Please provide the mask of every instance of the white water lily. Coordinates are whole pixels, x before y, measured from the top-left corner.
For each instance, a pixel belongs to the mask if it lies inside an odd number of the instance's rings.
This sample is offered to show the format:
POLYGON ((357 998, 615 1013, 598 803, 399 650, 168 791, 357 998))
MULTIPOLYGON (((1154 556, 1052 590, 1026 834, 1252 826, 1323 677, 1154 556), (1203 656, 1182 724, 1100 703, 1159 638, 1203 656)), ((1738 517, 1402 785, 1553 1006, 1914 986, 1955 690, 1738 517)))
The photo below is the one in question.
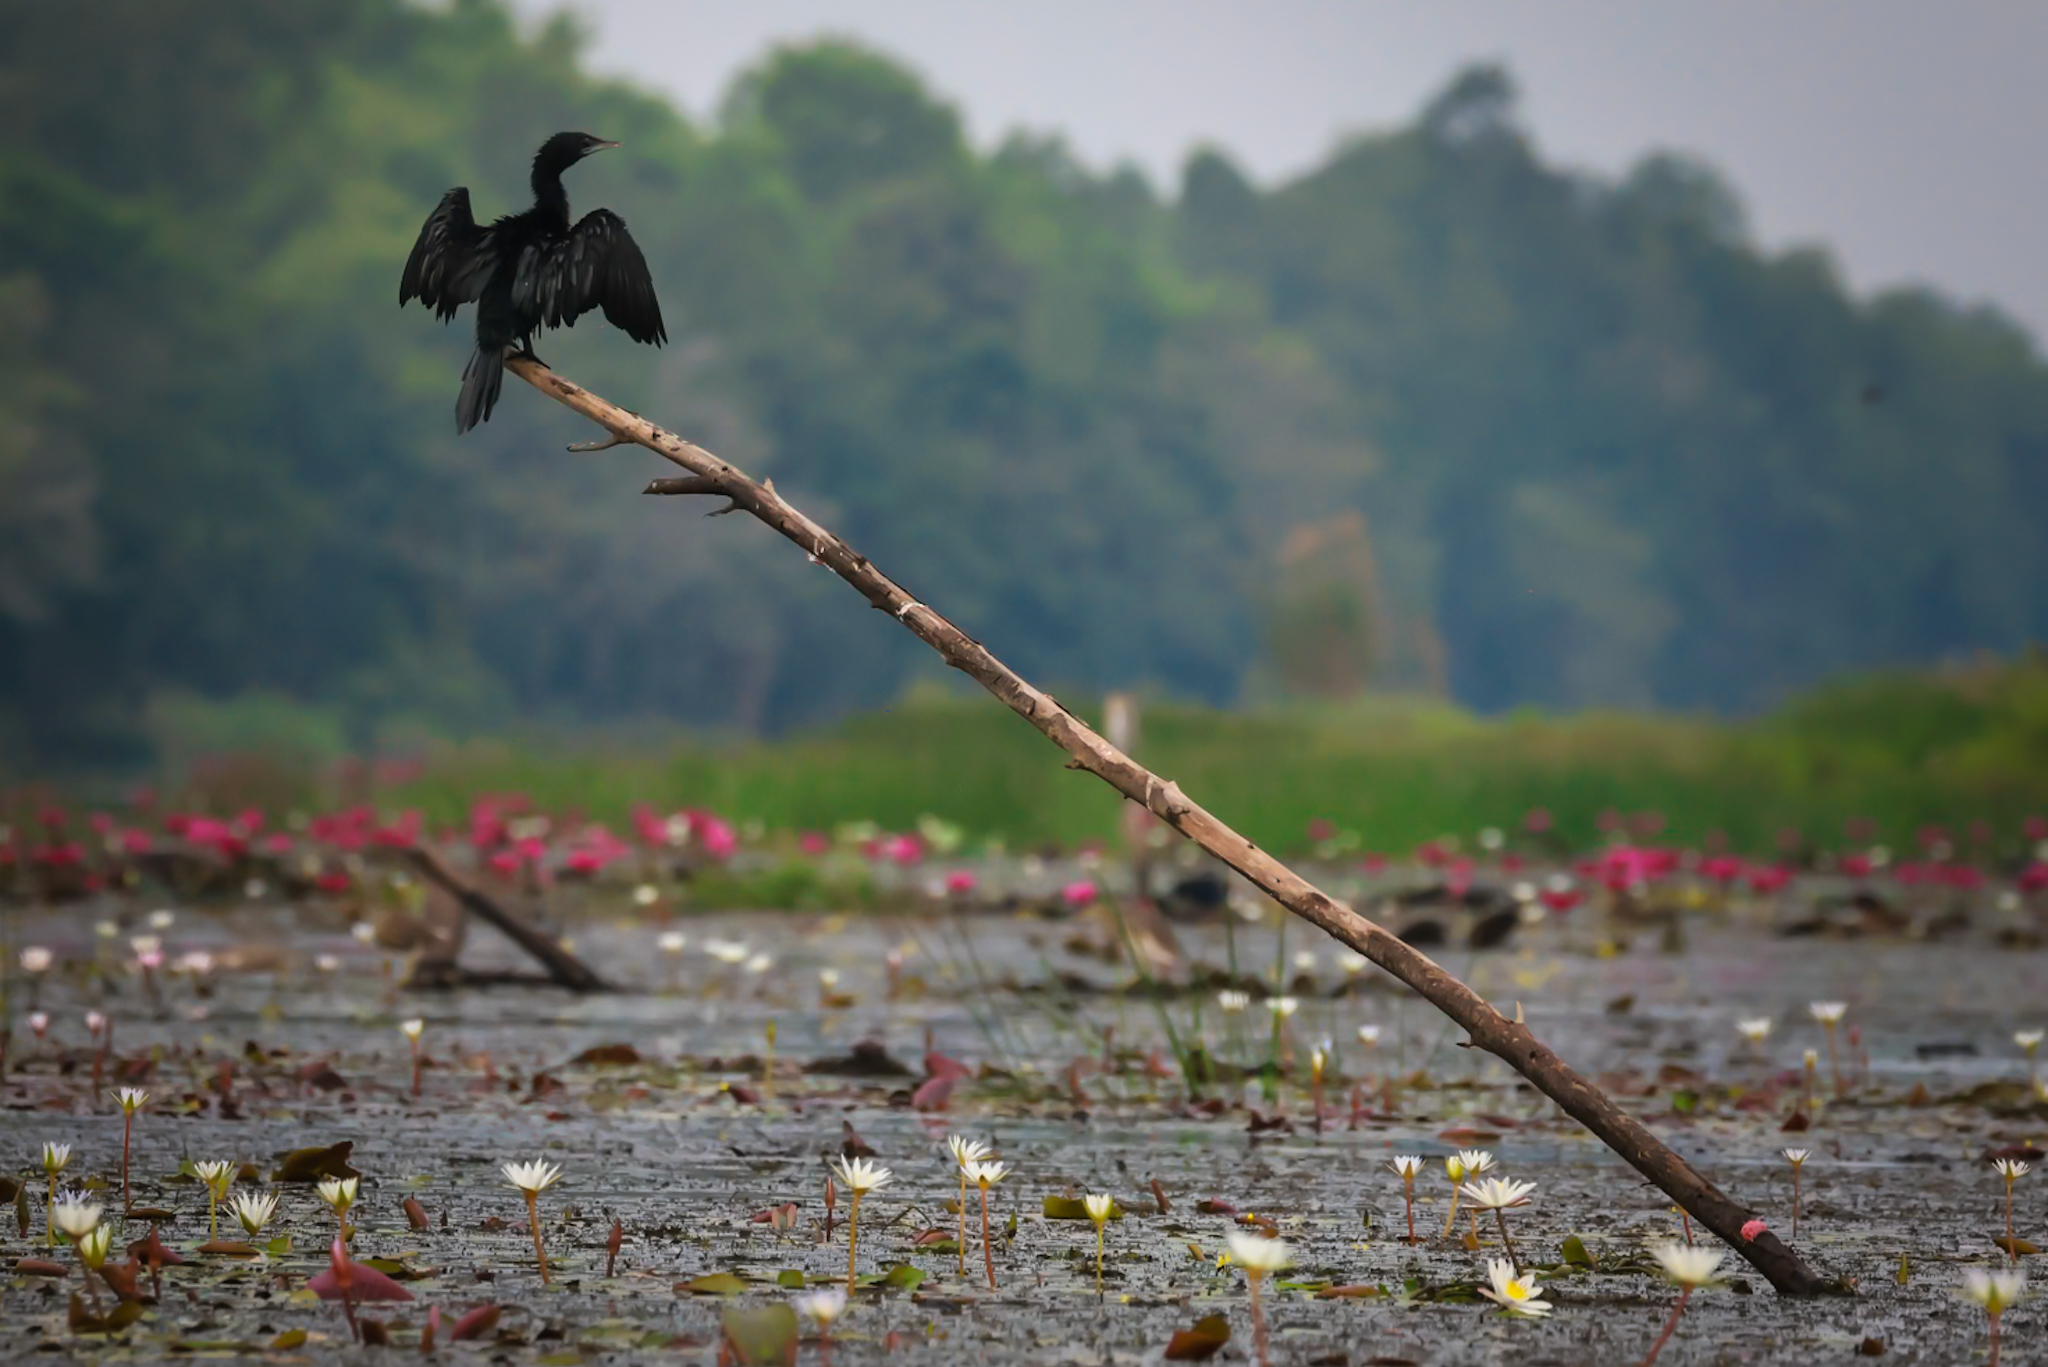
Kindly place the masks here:
POLYGON ((842 1183, 855 1193, 863 1193, 881 1188, 893 1180, 893 1173, 889 1168, 876 1164, 865 1158, 841 1156, 833 1161, 832 1168, 842 1183))
POLYGON ((1781 1150, 1782 1156, 1795 1168, 1803 1164, 1810 1156, 1810 1150, 1799 1148, 1786 1148, 1781 1150))
POLYGON ((97 1271, 105 1261, 110 1248, 114 1230, 112 1225, 100 1224, 76 1241, 80 1258, 87 1268, 97 1271))
POLYGON ((1110 1219, 1115 1210, 1115 1200, 1110 1194, 1089 1194, 1083 1198, 1083 1207, 1090 1220, 1100 1226, 1110 1219))
POLYGON ((1269 999, 1267 1004, 1270 1010, 1278 1017, 1282 1019, 1288 1018, 1295 1014, 1299 1006, 1299 1000, 1292 996, 1280 996, 1269 999))
POLYGON ((1724 1250, 1670 1243, 1653 1246, 1652 1253, 1668 1278, 1682 1287, 1696 1289, 1710 1285, 1725 1258, 1724 1250))
POLYGON ((409 1041, 416 1044, 421 1040, 425 1027, 424 1019, 414 1018, 400 1022, 399 1030, 409 1041))
POLYGON ((1506 1313, 1539 1318, 1549 1314, 1556 1308, 1541 1298, 1534 1273, 1517 1275, 1511 1262, 1503 1260, 1489 1260, 1488 1273, 1491 1286, 1479 1288, 1479 1294, 1499 1304, 1506 1313))
POLYGON ((969 1139, 959 1135, 950 1135, 947 1141, 948 1148, 957 1165, 964 1169, 970 1164, 982 1161, 989 1157, 991 1153, 989 1145, 982 1141, 969 1139))
POLYGON ((1993 1166, 2009 1184, 2032 1170, 2030 1164, 2024 1160, 2001 1158, 1993 1160, 1993 1166))
POLYGON ((42 1165, 47 1175, 53 1178, 63 1171, 69 1164, 71 1153, 71 1145, 46 1141, 43 1146, 41 1158, 42 1165))
POLYGON ((834 1287, 799 1297, 795 1303, 795 1308, 800 1315, 813 1321, 823 1330, 828 1330, 845 1310, 848 1304, 847 1294, 843 1288, 834 1287))
POLYGON ((541 1159, 526 1163, 504 1163, 500 1169, 509 1184, 523 1191, 536 1194, 548 1188, 560 1179, 562 1172, 560 1166, 547 1163, 541 1159))
POLYGON ((740 965, 749 959, 753 952, 748 944, 716 938, 706 940, 703 947, 706 954, 722 963, 732 966, 740 965))
POLYGON ((20 953, 19 961, 23 970, 32 975, 39 975, 49 970, 54 963, 54 952, 46 947, 33 945, 23 948, 20 953))
POLYGON ((57 1229, 74 1240, 80 1239, 100 1225, 103 1207, 90 1201, 83 1193, 70 1192, 59 1195, 51 1210, 51 1218, 57 1229))
POLYGON ((1760 1045, 1767 1041, 1773 1030, 1773 1021, 1768 1016, 1738 1020, 1737 1029, 1744 1039, 1753 1045, 1760 1045))
POLYGON ((1527 1204, 1529 1196, 1537 1188, 1535 1183, 1508 1179, 1489 1178, 1474 1182, 1469 1182, 1464 1186, 1467 1200, 1483 1208, 1498 1210, 1513 1208, 1527 1204))
POLYGON ((1369 1048, 1377 1047, 1381 1040, 1383 1031, 1381 1026, 1373 1024, 1357 1026, 1356 1033, 1359 1042, 1369 1048))
POLYGON ((1233 1231, 1228 1235, 1228 1244, 1231 1261, 1253 1273, 1277 1272, 1293 1265, 1292 1249, 1285 1242, 1253 1234, 1233 1231))
POLYGON ((1006 1178, 1011 1170, 1007 1164, 999 1161, 976 1161, 965 1165, 965 1173, 969 1182, 986 1190, 1006 1178))
POLYGON ((1425 1165, 1425 1161, 1421 1156, 1397 1155, 1390 1160, 1389 1169, 1406 1181, 1411 1181, 1420 1175, 1425 1165))
POLYGON ((2022 1271, 1988 1271, 1978 1268, 1966 1269, 1963 1296, 1996 1316, 2020 1301, 2025 1295, 2027 1278, 2022 1271))
POLYGON ((279 1198, 275 1192, 255 1193, 244 1192, 236 1195, 230 1205, 230 1212, 241 1225, 245 1232, 253 1237, 260 1233, 275 1215, 279 1198))
POLYGON ((1217 994, 1218 1007, 1222 1010, 1229 1013, 1241 1012, 1247 1009, 1250 1003, 1250 995, 1242 990, 1224 989, 1217 994))
POLYGON ((1809 1012, 1815 1021, 1829 1027, 1841 1021, 1846 1013, 1846 1003, 1839 1001, 1817 1001, 1809 1004, 1809 1012))
POLYGON ((359 1189, 359 1177, 325 1179, 318 1184, 317 1191, 319 1197, 339 1215, 343 1215, 355 1202, 359 1189))
POLYGON ((111 1094, 125 1113, 132 1115, 146 1105, 149 1099, 149 1092, 138 1088, 122 1087, 111 1094))

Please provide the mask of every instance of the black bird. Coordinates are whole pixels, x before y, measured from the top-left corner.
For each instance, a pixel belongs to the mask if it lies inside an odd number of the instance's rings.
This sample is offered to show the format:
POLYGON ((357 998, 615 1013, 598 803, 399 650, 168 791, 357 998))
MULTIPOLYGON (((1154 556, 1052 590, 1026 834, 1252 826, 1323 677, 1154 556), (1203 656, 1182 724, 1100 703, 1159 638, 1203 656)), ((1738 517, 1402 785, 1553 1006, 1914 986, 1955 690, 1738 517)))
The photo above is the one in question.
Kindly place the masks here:
POLYGON ((520 355, 532 357, 532 333, 543 327, 567 327, 591 309, 602 309, 607 320, 638 342, 660 345, 667 340, 648 265, 621 218, 607 209, 593 210, 572 226, 562 173, 592 152, 620 145, 582 132, 561 132, 549 138, 534 156, 531 177, 534 206, 481 227, 475 224, 466 187, 451 189, 426 221, 405 266, 400 285, 400 307, 415 297, 448 321, 463 303, 476 302, 476 349, 466 367, 456 412, 459 434, 489 418, 499 395, 507 350, 517 344, 520 355))

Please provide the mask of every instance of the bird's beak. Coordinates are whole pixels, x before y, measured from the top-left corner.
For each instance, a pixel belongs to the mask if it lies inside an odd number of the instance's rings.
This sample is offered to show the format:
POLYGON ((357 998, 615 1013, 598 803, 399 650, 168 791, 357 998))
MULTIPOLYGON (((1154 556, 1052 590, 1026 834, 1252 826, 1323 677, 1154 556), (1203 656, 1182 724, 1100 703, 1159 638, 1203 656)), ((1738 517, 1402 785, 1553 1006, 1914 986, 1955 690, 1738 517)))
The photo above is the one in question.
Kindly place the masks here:
POLYGON ((617 141, 600 141, 591 148, 591 151, 619 148, 622 144, 617 141))

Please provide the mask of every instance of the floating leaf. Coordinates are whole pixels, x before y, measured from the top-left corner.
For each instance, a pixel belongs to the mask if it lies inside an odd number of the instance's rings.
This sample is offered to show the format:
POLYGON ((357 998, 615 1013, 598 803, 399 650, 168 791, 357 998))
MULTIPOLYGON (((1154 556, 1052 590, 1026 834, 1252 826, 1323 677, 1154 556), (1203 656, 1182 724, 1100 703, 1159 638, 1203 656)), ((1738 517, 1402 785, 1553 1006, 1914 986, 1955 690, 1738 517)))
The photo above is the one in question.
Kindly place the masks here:
POLYGON ((429 1228, 429 1221, 423 1206, 414 1196, 407 1196, 401 1205, 409 1227, 412 1231, 423 1231, 429 1228))
POLYGON ((2002 1237, 1993 1240, 1994 1245, 2011 1256, 2039 1254, 2039 1248, 2025 1239, 2015 1239, 2009 1240, 2002 1237))
POLYGON ((292 1242, 289 1234, 281 1234, 263 1246, 265 1252, 273 1256, 281 1256, 291 1252, 292 1242))
POLYGON ((138 1302, 123 1301, 103 1316, 94 1314, 87 1309, 84 1301, 74 1292, 70 1298, 68 1321, 71 1332, 79 1334, 97 1333, 106 1334, 117 1333, 134 1324, 144 1313, 144 1307, 138 1302))
POLYGON ((1203 1361, 1211 1357, 1230 1341, 1231 1331, 1227 1318, 1222 1315, 1211 1315, 1198 1320, 1190 1328, 1177 1331, 1172 1337, 1164 1352, 1165 1359, 1175 1361, 1203 1361))
POLYGON ((308 1340, 308 1331, 302 1328, 294 1328, 278 1334, 267 1347, 268 1351, 286 1351, 303 1346, 308 1340))
POLYGON ((1352 1284, 1348 1285, 1325 1285, 1315 1292, 1318 1299, 1339 1299, 1368 1298, 1386 1294, 1382 1288, 1375 1285, 1352 1284))
POLYGON ((800 1333, 795 1309, 784 1301, 755 1308, 727 1310, 722 1317, 723 1334, 731 1359, 744 1367, 778 1367, 794 1361, 800 1333))
POLYGON ((1596 1262, 1579 1235, 1569 1235, 1563 1242, 1561 1249, 1563 1260, 1566 1265, 1591 1269, 1596 1267, 1596 1262))
POLYGON ((62 1278, 69 1276, 69 1268, 63 1264, 53 1261, 32 1257, 24 1257, 17 1260, 14 1270, 20 1274, 30 1276, 62 1278))
MULTIPOLYGON (((1049 1219, 1072 1220, 1090 1220, 1084 1201, 1079 1198, 1064 1197, 1049 1195, 1043 1201, 1043 1217, 1049 1219)), ((1110 1220, 1121 1220, 1124 1216, 1123 1208, 1113 1203, 1110 1220)))
POLYGON ((927 1275, 923 1269, 907 1264, 897 1264, 886 1271, 880 1279, 880 1284, 891 1289, 915 1291, 927 1275))
POLYGON ((805 1272, 798 1269, 785 1269, 777 1274, 777 1285, 786 1289, 803 1289, 807 1284, 805 1272))
POLYGON ((942 1229, 930 1228, 919 1232, 911 1241, 912 1246, 926 1252, 942 1253, 958 1251, 956 1236, 942 1229))
POLYGON ((369 1267, 397 1281, 420 1280, 435 1275, 436 1269, 418 1269, 410 1267, 398 1259, 376 1256, 360 1259, 356 1265, 369 1267))
POLYGON ((576 1055, 572 1063, 586 1066, 627 1066, 642 1063, 642 1057, 634 1046, 628 1043, 615 1043, 591 1047, 576 1055))
POLYGON ((329 1146, 304 1148, 288 1152, 280 1161, 272 1179, 279 1182, 314 1183, 330 1178, 360 1177, 361 1173, 349 1164, 354 1141, 343 1141, 329 1146))
POLYGON ((258 1250, 249 1244, 235 1240, 217 1239, 199 1246, 196 1251, 203 1254, 247 1258, 258 1257, 258 1250))
POLYGON ((748 1288, 748 1283, 732 1272, 715 1272, 676 1284, 675 1291, 696 1295, 734 1295, 744 1293, 748 1288))

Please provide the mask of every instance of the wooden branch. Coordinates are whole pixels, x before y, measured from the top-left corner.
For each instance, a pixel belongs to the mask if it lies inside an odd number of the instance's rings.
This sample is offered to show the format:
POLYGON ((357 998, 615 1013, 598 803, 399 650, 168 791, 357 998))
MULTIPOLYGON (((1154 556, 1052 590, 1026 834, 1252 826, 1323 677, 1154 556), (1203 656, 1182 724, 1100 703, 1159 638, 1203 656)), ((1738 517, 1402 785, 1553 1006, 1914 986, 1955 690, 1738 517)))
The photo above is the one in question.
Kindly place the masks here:
MULTIPOLYGON (((545 967, 552 983, 580 994, 610 991, 613 987, 552 937, 540 933, 454 873, 430 850, 414 846, 403 851, 406 858, 424 877, 456 899, 464 909, 492 925, 545 967)), ((447 972, 422 978, 421 985, 451 985, 447 972)))
POLYGON ((1783 1294, 1807 1295, 1844 1290, 1842 1283, 1821 1278, 1768 1229, 1747 1240, 1740 1231, 1755 1214, 1729 1198, 1536 1038, 1524 1024, 1506 1018, 1444 969, 1385 929, 1334 900, 1193 801, 1173 782, 1144 769, 938 613, 876 569, 864 556, 775 493, 719 457, 577 386, 530 359, 513 358, 507 368, 550 397, 599 424, 618 441, 634 443, 713 483, 739 506, 804 550, 995 696, 1070 755, 1072 760, 1248 878, 1274 900, 1401 980, 1463 1028, 1473 1044, 1502 1059, 1760 1271, 1783 1294))

